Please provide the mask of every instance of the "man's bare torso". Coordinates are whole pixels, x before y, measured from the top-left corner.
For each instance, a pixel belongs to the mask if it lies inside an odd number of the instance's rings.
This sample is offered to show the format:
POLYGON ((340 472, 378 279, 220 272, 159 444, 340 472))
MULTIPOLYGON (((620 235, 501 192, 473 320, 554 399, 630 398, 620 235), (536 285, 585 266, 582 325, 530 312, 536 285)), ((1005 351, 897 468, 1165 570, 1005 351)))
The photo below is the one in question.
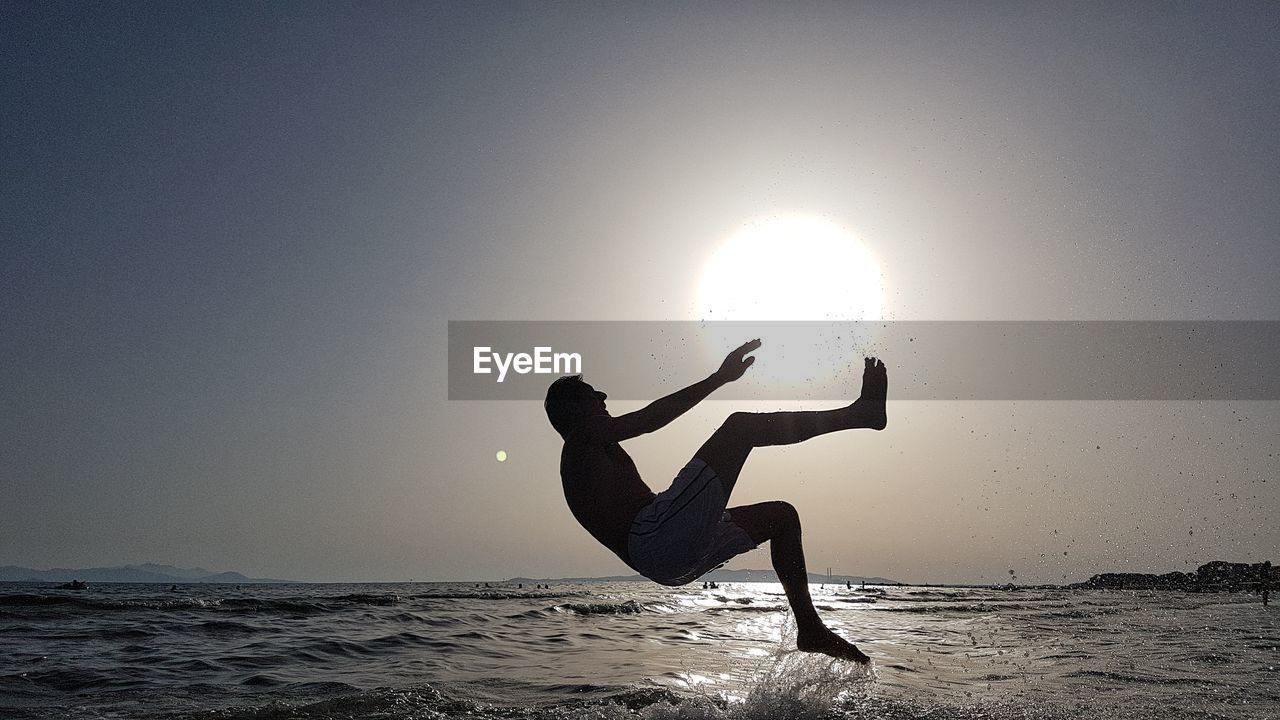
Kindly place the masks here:
POLYGON ((564 494, 572 514, 592 536, 628 563, 627 543, 631 523, 637 512, 656 496, 642 480, 631 457, 616 443, 598 443, 572 439, 565 442, 561 458, 561 475, 564 494))

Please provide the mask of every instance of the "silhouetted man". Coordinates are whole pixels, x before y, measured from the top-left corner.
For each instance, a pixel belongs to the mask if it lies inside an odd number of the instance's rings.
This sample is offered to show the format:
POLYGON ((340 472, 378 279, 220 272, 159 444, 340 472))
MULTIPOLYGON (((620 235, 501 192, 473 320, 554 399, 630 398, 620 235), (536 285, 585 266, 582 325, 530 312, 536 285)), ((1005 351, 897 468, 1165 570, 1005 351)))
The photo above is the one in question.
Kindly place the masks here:
POLYGON ((727 383, 738 380, 755 359, 746 355, 760 347, 760 340, 752 340, 730 353, 715 374, 624 416, 612 417, 605 407, 606 396, 576 376, 559 378, 548 389, 545 408, 552 425, 565 440, 560 463, 563 489, 572 514, 589 533, 640 574, 669 587, 686 584, 737 555, 770 541, 771 559, 798 624, 797 648, 864 663, 870 658, 824 625, 812 604, 802 546, 800 522, 795 507, 781 500, 725 509, 748 453, 755 447, 794 444, 822 434, 854 428, 881 430, 886 426, 887 371, 882 362, 866 357, 861 398, 848 406, 828 411, 757 413, 734 412, 699 449, 667 490, 655 495, 642 480, 633 461, 618 443, 662 428, 727 383))

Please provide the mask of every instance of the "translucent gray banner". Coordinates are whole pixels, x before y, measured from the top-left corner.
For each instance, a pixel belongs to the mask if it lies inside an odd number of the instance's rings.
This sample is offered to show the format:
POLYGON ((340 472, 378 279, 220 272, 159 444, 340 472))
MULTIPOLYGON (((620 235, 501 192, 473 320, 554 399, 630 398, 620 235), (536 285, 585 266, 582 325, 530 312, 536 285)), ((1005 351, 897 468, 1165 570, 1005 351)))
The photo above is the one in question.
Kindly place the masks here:
POLYGON ((890 400, 1279 400, 1276 366, 1280 355, 1280 321, 1003 321, 787 322, 573 321, 449 321, 448 392, 450 400, 542 400, 550 382, 560 375, 580 373, 615 400, 652 400, 707 376, 717 368, 726 353, 749 339, 760 338, 763 344, 744 378, 717 391, 713 399, 752 400, 842 400, 858 396, 863 356, 879 356, 890 369, 890 400))

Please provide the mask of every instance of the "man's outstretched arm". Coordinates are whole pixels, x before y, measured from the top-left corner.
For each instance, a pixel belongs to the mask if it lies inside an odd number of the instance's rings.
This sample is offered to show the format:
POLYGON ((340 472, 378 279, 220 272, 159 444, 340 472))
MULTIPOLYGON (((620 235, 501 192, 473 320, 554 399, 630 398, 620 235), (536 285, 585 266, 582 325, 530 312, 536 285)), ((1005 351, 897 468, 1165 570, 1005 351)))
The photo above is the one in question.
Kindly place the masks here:
POLYGON ((658 430, 689 410, 720 387, 741 377, 754 361, 754 357, 746 356, 761 346, 760 339, 755 339, 746 343, 728 354, 719 369, 707 378, 653 402, 641 409, 615 418, 601 417, 602 423, 597 429, 607 441, 617 442, 658 430))

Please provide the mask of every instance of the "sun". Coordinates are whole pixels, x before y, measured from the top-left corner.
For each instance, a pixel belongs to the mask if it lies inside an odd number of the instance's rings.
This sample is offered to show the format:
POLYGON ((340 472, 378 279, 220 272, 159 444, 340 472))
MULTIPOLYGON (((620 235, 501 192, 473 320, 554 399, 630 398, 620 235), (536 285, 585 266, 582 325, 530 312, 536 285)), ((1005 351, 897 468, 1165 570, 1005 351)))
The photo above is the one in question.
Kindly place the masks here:
POLYGON ((697 302, 699 320, 784 320, 873 321, 883 319, 883 293, 881 272, 873 256, 854 235, 829 220, 813 216, 791 215, 769 217, 750 222, 729 237, 710 258, 702 273, 697 302))
POLYGON ((697 311, 699 320, 735 322, 704 325, 705 350, 711 360, 754 336, 762 339, 765 345, 755 354, 760 360, 752 371, 753 381, 776 388, 803 388, 809 393, 818 384, 831 380, 839 382, 835 391, 840 397, 849 392, 847 374, 861 366, 859 359, 875 345, 876 329, 845 327, 849 321, 880 321, 884 314, 881 271, 873 256, 853 234, 823 217, 788 215, 768 217, 747 223, 724 241, 705 265, 698 290, 697 311))

